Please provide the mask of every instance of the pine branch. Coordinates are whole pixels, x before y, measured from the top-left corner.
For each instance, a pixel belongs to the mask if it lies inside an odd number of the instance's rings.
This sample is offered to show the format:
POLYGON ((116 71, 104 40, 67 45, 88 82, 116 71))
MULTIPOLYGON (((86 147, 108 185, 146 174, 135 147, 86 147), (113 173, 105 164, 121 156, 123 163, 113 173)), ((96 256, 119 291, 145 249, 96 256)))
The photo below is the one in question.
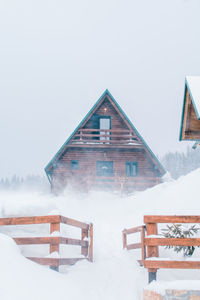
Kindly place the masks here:
MULTIPOLYGON (((163 229, 162 230, 162 235, 166 238, 190 238, 190 237, 195 235, 200 229, 200 228, 196 227, 196 225, 193 225, 188 228, 184 228, 182 224, 174 224, 170 225, 167 225, 167 228, 163 229)), ((193 246, 166 246, 165 249, 174 249, 174 251, 178 253, 182 251, 183 251, 185 257, 186 256, 192 256, 195 250, 195 247, 193 246)))

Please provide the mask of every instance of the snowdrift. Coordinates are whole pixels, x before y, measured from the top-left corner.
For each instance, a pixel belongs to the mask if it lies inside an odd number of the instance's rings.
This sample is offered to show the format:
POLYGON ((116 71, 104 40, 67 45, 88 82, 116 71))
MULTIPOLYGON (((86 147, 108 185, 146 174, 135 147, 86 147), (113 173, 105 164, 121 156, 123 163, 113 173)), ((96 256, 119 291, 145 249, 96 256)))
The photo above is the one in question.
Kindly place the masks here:
MULTIPOLYGON (((19 249, 12 239, 5 235, 39 235, 32 226, 28 229, 23 227, 17 230, 11 226, 8 230, 0 227, 0 263, 1 269, 0 298, 5 300, 56 299, 67 297, 71 300, 85 299, 90 300, 121 300, 125 298, 129 300, 141 299, 143 289, 147 283, 147 271, 137 265, 136 259, 140 256, 138 251, 128 252, 122 249, 122 242, 121 231, 125 228, 141 225, 143 221, 143 214, 200 214, 199 188, 200 176, 200 168, 176 181, 166 182, 144 192, 138 192, 131 196, 121 197, 105 193, 91 193, 87 195, 77 194, 67 191, 60 197, 47 196, 25 193, 0 193, 0 217, 7 217, 50 214, 57 213, 86 222, 94 222, 94 263, 82 261, 71 267, 67 267, 61 274, 36 264, 28 260, 23 256, 28 250, 22 247, 19 249)), ((159 270, 158 275, 158 280, 189 280, 193 279, 200 280, 200 270, 159 270)), ((167 257, 175 255, 172 250, 162 250, 163 255, 167 257)), ((195 255, 200 253, 196 250, 195 255)))

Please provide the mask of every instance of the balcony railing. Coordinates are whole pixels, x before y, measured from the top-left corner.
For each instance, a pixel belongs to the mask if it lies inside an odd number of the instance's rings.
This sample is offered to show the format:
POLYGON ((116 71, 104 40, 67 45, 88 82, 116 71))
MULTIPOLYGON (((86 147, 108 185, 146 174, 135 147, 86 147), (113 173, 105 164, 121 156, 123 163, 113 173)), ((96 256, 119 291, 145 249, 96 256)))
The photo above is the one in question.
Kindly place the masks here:
POLYGON ((111 130, 105 129, 80 129, 73 137, 71 141, 72 146, 73 145, 79 145, 84 144, 91 145, 95 145, 99 144, 108 145, 112 144, 113 145, 141 145, 141 143, 138 139, 138 138, 133 131, 129 130, 121 129, 109 129, 111 130))

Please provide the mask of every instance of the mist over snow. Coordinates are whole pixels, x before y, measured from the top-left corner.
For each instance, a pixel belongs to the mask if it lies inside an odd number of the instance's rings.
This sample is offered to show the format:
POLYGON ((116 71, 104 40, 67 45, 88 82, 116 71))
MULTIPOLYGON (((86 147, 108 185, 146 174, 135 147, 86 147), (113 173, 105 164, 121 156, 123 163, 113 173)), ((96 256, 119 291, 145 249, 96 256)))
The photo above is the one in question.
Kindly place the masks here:
POLYGON ((178 142, 185 80, 185 75, 199 75, 200 57, 199 22, 200 0, 174 0, 162 1, 158 0, 128 1, 116 0, 86 1, 49 1, 5 0, 0 2, 0 97, 1 101, 0 120, 1 151, 0 160, 0 176, 11 176, 15 173, 24 176, 30 173, 43 174, 43 169, 104 91, 108 88, 155 154, 162 155, 168 151, 184 150, 187 144, 178 142))
MULTIPOLYGON (((183 177, 176 180, 171 180, 143 192, 139 192, 129 196, 122 196, 101 192, 92 192, 88 194, 75 194, 68 190, 62 195, 58 197, 36 193, 20 192, 0 192, 0 217, 23 216, 28 216, 60 213, 65 216, 86 222, 94 222, 94 264, 87 261, 78 262, 75 266, 63 267, 61 274, 27 260, 23 255, 28 255, 32 252, 38 255, 48 255, 48 249, 41 247, 36 250, 31 246, 20 246, 21 252, 15 242, 7 236, 26 236, 49 235, 49 228, 44 228, 45 225, 0 227, 0 256, 1 276, 0 293, 1 299, 8 300, 27 300, 27 294, 30 299, 58 299, 66 296, 71 300, 85 299, 92 300, 122 300, 126 294, 126 300, 141 299, 143 287, 147 284, 147 270, 138 266, 136 260, 140 258, 140 250, 127 251, 122 249, 122 238, 121 233, 123 229, 143 224, 143 214, 199 214, 200 209, 199 190, 200 168, 183 177)), ((199 270, 158 270, 158 280, 175 280, 184 279, 187 285, 191 279, 200 280, 199 270)), ((172 257, 176 255, 173 250, 160 249, 161 257, 172 257)), ((62 228, 64 236, 79 237, 81 233, 62 228)), ((194 252, 194 257, 199 256, 199 249, 194 252)), ((66 249, 71 246, 65 246, 66 249)))
MULTIPOLYGON (((148 281, 148 271, 138 265, 137 260, 141 258, 140 250, 127 251, 122 249, 122 229, 142 225, 144 214, 163 214, 200 215, 200 150, 191 150, 193 142, 189 141, 180 143, 179 138, 186 75, 200 75, 200 26, 199 22, 200 0, 146 0, 140 1, 104 0, 98 1, 84 0, 71 1, 37 0, 0 1, 0 136, 1 140, 0 163, 0 218, 60 214, 70 218, 94 224, 94 263, 83 260, 72 266, 63 266, 57 272, 28 260, 26 256, 47 257, 51 255, 63 257, 79 257, 81 253, 80 247, 62 244, 60 253, 49 253, 49 245, 28 245, 18 246, 11 237, 35 237, 50 236, 50 224, 10 226, 0 226, 0 300, 142 300, 142 292, 148 281), (145 141, 162 163, 167 172, 161 184, 142 192, 136 192, 130 195, 101 192, 79 193, 68 188, 58 196, 50 194, 50 185, 44 170, 47 164, 57 152, 107 88, 122 108, 145 141)), ((167 281, 170 289, 172 280, 177 288, 190 288, 193 278, 193 287, 200 287, 200 270, 166 270, 158 270, 157 277, 160 282, 167 281)), ((52 234, 72 238, 80 238, 81 234, 80 229, 61 224, 61 233, 56 232, 52 234)), ((160 246, 159 252, 161 257, 183 259, 183 254, 160 246)), ((192 259, 200 259, 200 247, 195 249, 192 259)), ((139 234, 128 238, 128 242, 139 242, 139 234)), ((199 100, 195 85, 195 99, 199 100)), ((160 224, 159 231, 167 224, 160 224)), ((195 236, 200 237, 200 229, 195 236)), ((152 285, 152 289, 159 288, 152 285)))

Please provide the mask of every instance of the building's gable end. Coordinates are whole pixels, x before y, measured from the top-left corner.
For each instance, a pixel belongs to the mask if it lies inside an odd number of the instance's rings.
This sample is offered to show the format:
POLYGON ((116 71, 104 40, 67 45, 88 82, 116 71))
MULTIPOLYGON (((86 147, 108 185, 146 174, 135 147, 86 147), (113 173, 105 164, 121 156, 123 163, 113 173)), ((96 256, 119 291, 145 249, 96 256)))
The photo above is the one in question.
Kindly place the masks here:
POLYGON ((144 140, 132 123, 124 112, 120 106, 108 90, 106 90, 91 109, 85 117, 76 128, 67 140, 59 150, 47 166, 46 165, 45 172, 48 174, 51 169, 55 164, 58 159, 63 155, 67 148, 67 146, 70 142, 70 141, 77 132, 87 124, 87 123, 92 117, 98 109, 103 103, 105 99, 108 99, 114 109, 123 121, 126 126, 134 132, 137 137, 137 140, 144 145, 144 149, 147 154, 152 161, 154 165, 156 165, 161 175, 161 176, 166 172, 154 154, 144 140))
POLYGON ((186 78, 185 85, 184 95, 183 106, 181 124, 180 135, 179 139, 180 141, 184 140, 193 141, 200 140, 200 127, 199 110, 198 110, 196 105, 197 101, 196 100, 195 101, 191 90, 191 86, 188 83, 187 79, 186 78))

